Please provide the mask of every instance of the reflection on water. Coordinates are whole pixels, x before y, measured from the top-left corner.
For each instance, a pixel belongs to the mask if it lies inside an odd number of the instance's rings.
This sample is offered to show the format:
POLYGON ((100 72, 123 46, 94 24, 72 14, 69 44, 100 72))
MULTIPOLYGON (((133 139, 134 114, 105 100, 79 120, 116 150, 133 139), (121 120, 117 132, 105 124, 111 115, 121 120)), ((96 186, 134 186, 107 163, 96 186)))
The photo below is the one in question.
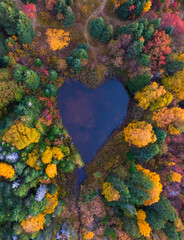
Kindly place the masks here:
MULTIPOLYGON (((102 84, 98 89, 92 90, 87 88, 79 82, 75 81, 69 83, 65 83, 60 89, 58 95, 58 105, 61 117, 64 125, 68 131, 82 158, 85 163, 89 163, 93 158, 98 149, 103 145, 113 130, 117 128, 123 120, 126 115, 127 107, 129 99, 126 91, 123 86, 119 81, 115 80, 110 80, 106 84, 102 84)), ((85 173, 83 168, 78 170, 79 178, 78 177, 79 185, 85 178, 85 173)))

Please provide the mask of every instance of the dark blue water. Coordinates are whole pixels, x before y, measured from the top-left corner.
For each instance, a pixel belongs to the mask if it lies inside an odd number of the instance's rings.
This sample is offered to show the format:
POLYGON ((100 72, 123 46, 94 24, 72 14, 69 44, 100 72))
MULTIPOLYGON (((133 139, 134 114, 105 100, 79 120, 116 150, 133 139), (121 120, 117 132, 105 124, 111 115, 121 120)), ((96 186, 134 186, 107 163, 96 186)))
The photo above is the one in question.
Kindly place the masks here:
MULTIPOLYGON (((83 160, 86 164, 90 162, 94 157, 98 149, 105 143, 112 131, 116 129, 122 122, 126 115, 128 102, 129 100, 128 95, 122 84, 116 80, 111 80, 106 83, 101 85, 101 86, 94 90, 89 89, 79 82, 75 81, 69 83, 65 83, 60 89, 58 95, 58 104, 60 115, 62 119, 64 125, 68 131, 83 160)), ((78 177, 77 181, 79 185, 86 177, 84 168, 82 168, 77 171, 78 177)))

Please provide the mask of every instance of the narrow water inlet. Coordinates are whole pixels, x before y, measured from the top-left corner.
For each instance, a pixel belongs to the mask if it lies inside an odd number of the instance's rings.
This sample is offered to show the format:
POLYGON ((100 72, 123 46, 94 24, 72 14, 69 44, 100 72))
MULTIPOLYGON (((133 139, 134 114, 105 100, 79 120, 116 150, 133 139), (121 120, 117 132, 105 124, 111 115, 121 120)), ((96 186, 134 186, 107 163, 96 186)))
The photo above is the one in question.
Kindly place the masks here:
MULTIPOLYGON (((60 116, 63 122, 63 124, 69 133, 85 164, 87 164, 91 162, 99 148, 105 143, 112 131, 116 129, 123 121, 126 115, 129 98, 127 93, 122 84, 118 80, 114 79, 103 84, 95 90, 92 90, 86 87, 81 83, 77 81, 65 82, 60 89, 58 95, 58 105, 60 116)), ((84 168, 77 169, 77 174, 78 178, 76 180, 79 186, 85 179, 86 175, 85 173, 84 168)))

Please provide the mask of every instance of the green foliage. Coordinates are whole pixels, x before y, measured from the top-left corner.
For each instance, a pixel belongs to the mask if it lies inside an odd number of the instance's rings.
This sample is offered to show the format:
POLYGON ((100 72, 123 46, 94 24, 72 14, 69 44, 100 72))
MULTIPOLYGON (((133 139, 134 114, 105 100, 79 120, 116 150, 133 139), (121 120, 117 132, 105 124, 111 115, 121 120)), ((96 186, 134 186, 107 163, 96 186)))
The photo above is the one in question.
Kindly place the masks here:
POLYGON ((133 237, 137 239, 141 237, 137 223, 137 219, 133 218, 123 217, 122 221, 123 225, 123 227, 130 237, 133 237))
POLYGON ((25 77, 25 73, 27 69, 24 65, 16 64, 18 65, 14 65, 14 70, 13 74, 14 78, 17 82, 22 81, 24 81, 25 77))
POLYGON ((139 91, 143 88, 150 83, 151 77, 151 76, 147 74, 142 74, 144 75, 140 75, 127 82, 127 86, 131 94, 132 93, 139 91))
POLYGON ((75 16, 72 10, 68 9, 67 10, 64 16, 64 26, 67 27, 71 27, 75 21, 75 16))
POLYGON ((160 18, 158 18, 154 19, 154 20, 150 22, 154 27, 155 31, 159 26, 161 21, 160 18))
POLYGON ((0 25, 6 33, 6 34, 10 36, 13 35, 17 35, 18 39, 19 42, 22 43, 31 43, 31 42, 35 35, 30 21, 28 16, 26 16, 23 12, 18 10, 12 0, 2 0, 0 4, 0 25))
POLYGON ((18 30, 16 30, 17 32, 18 42, 22 44, 27 44, 31 43, 35 35, 34 31, 31 24, 29 17, 26 15, 21 11, 19 11, 19 17, 16 28, 18 30))
POLYGON ((57 96, 57 88, 52 84, 48 84, 45 86, 44 93, 45 97, 57 96))
POLYGON ((90 33, 92 36, 93 37, 99 39, 101 38, 103 31, 104 33, 105 27, 105 23, 103 18, 101 17, 99 17, 95 19, 90 22, 90 33))
POLYGON ((101 42, 106 44, 112 39, 114 32, 113 26, 111 25, 109 25, 105 27, 105 29, 102 34, 100 40, 101 42))
POLYGON ((28 204, 27 202, 27 207, 29 211, 29 212, 32 216, 36 216, 41 213, 42 213, 45 208, 47 205, 47 200, 48 199, 44 198, 40 201, 35 200, 35 197, 33 196, 32 195, 29 199, 28 204))
POLYGON ((157 139, 156 143, 160 143, 164 141, 167 135, 162 129, 158 128, 154 128, 154 132, 157 138, 157 139))
POLYGON ((69 67, 70 68, 75 72, 73 73, 78 73, 80 71, 82 67, 81 60, 80 59, 76 59, 70 56, 70 58, 69 56, 66 60, 69 67))
POLYGON ((115 239, 117 239, 117 235, 114 229, 113 228, 108 226, 107 228, 106 226, 105 232, 106 233, 104 233, 107 238, 109 238, 109 237, 114 240, 115 239))
POLYGON ((165 224, 164 231, 166 235, 168 238, 168 240, 179 240, 179 235, 178 235, 176 227, 171 223, 170 224, 169 222, 165 224))
POLYGON ((75 59, 88 59, 88 54, 86 50, 85 49, 77 48, 76 49, 75 48, 71 54, 71 56, 75 59))
POLYGON ((121 20, 125 20, 128 19, 133 18, 134 15, 136 19, 137 18, 140 17, 143 11, 144 6, 146 2, 146 0, 140 0, 142 1, 136 0, 128 0, 123 4, 121 4, 117 10, 116 11, 116 12, 118 16, 121 20), (133 4, 136 7, 130 11, 130 9, 133 4))
POLYGON ((173 27, 172 26, 168 26, 165 30, 166 34, 169 34, 167 35, 171 36, 173 32, 173 27))
POLYGON ((83 49, 87 51, 89 50, 89 48, 88 44, 84 44, 86 43, 82 44, 78 44, 77 47, 79 49, 83 49))
POLYGON ((58 76, 57 72, 54 70, 50 70, 49 73, 49 78, 48 76, 49 80, 53 81, 57 80, 58 76))
POLYGON ((154 144, 149 145, 143 148, 136 148, 136 147, 131 149, 131 153, 135 154, 136 156, 136 161, 142 162, 146 162, 150 160, 152 158, 159 153, 159 148, 158 144, 154 143, 154 144))
POLYGON ((41 67, 42 65, 42 60, 38 58, 36 59, 35 59, 34 63, 36 67, 41 67))
POLYGON ((145 29, 142 35, 146 41, 150 40, 152 37, 155 30, 153 25, 150 25, 146 28, 145 29))
POLYGON ((143 41, 139 40, 138 41, 134 41, 134 42, 133 44, 129 46, 127 51, 128 53, 128 57, 131 58, 135 58, 139 57, 139 56, 143 50, 144 45, 143 41))
MULTIPOLYGON (((4 54, 5 56, 8 52, 8 46, 6 40, 5 42, 5 37, 4 36, 0 31, 0 58, 2 55, 2 58, 4 54)), ((1 64, 0 62, 0 66, 1 68, 1 64)))
POLYGON ((4 57, 0 57, 0 68, 5 68, 9 66, 10 62, 10 57, 8 56, 2 56, 4 57))
POLYGON ((138 57, 137 61, 143 66, 148 66, 149 64, 149 57, 150 59, 149 55, 143 54, 141 54, 140 57, 138 57))
POLYGON ((30 185, 28 184, 23 184, 25 183, 22 184, 16 188, 13 189, 13 191, 14 195, 22 198, 23 197, 27 196, 28 192, 30 188, 30 185))
POLYGON ((168 74, 173 75, 177 72, 183 70, 184 66, 184 62, 176 60, 174 61, 173 61, 167 64, 166 66, 166 70, 168 74))
POLYGON ((26 70, 24 76, 25 78, 24 83, 25 81, 25 85, 28 89, 29 88, 34 91, 37 90, 40 84, 40 79, 39 75, 35 72, 31 70, 26 70))
POLYGON ((55 15, 57 15, 59 13, 63 14, 64 18, 64 25, 65 27, 69 27, 72 26, 72 25, 75 21, 75 17, 73 12, 72 11, 68 6, 68 5, 70 6, 72 5, 72 1, 70 0, 58 0, 55 6, 54 11, 55 15))

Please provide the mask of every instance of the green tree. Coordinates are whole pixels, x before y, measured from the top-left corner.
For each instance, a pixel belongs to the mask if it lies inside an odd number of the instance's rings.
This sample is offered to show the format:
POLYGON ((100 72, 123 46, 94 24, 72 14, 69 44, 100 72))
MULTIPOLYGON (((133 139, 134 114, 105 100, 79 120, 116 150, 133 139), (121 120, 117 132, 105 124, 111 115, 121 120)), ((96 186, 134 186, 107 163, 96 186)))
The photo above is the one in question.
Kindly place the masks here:
POLYGON ((24 44, 22 43, 27 44, 31 43, 35 35, 34 31, 31 24, 29 17, 26 15, 21 11, 19 13, 19 17, 16 27, 17 34, 18 40, 19 43, 24 44))
POLYGON ((136 92, 140 90, 150 83, 151 77, 151 76, 147 74, 142 74, 144 75, 140 75, 132 79, 133 80, 128 80, 127 84, 128 90, 129 88, 130 93, 132 93, 136 92))
POLYGON ((114 32, 114 30, 112 25, 109 25, 105 27, 105 29, 102 34, 100 40, 101 42, 106 44, 110 41, 113 36, 114 32))
POLYGON ((159 148, 158 144, 154 143, 155 144, 152 144, 148 146, 141 148, 133 148, 131 149, 131 153, 135 154, 136 156, 136 161, 142 162, 146 162, 150 160, 152 158, 159 153, 159 148))
POLYGON ((105 23, 103 18, 101 17, 99 17, 95 19, 90 22, 90 34, 95 38, 100 39, 105 29, 105 23))
POLYGON ((48 76, 49 80, 53 81, 57 80, 58 76, 57 72, 54 70, 50 70, 49 73, 49 78, 48 76))
POLYGON ((128 57, 131 58, 135 58, 139 57, 139 56, 143 50, 144 45, 143 41, 139 40, 138 41, 134 41, 133 44, 130 45, 127 50, 128 53, 128 57))
POLYGON ((57 88, 52 84, 48 84, 45 86, 44 93, 44 94, 46 97, 57 96, 57 88))
POLYGON ((65 13, 64 16, 64 26, 67 27, 71 27, 72 25, 75 21, 75 16, 72 10, 68 8, 65 13))
POLYGON ((37 90, 40 84, 40 79, 39 75, 35 72, 31 70, 26 70, 25 75, 25 86, 28 88, 32 89, 33 91, 37 90))

